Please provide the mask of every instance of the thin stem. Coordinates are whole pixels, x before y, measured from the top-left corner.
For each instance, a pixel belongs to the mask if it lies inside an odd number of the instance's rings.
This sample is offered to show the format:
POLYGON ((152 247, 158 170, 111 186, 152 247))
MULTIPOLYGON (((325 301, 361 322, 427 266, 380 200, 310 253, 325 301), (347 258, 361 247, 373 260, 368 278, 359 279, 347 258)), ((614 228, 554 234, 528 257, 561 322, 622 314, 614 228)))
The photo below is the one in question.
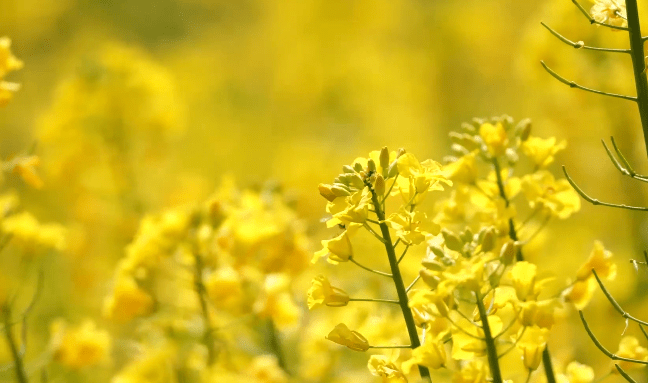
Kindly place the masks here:
POLYGON ((545 27, 547 30, 561 41, 571 46, 576 49, 581 49, 599 51, 615 53, 631 53, 631 49, 626 49, 604 48, 587 46, 581 41, 577 43, 570 40, 566 38, 550 27, 543 22, 540 24, 545 27))
POLYGON ((9 306, 5 305, 2 309, 3 315, 3 319, 5 327, 5 338, 8 345, 14 362, 14 366, 16 377, 17 383, 28 383, 28 378, 24 366, 24 362, 20 353, 12 332, 11 329, 11 314, 9 306))
POLYGON ((382 299, 364 298, 350 298, 349 301, 364 302, 375 302, 388 303, 392 303, 399 304, 399 301, 397 300, 382 299))
POLYGON ((385 210, 385 202, 387 198, 390 194, 393 188, 396 184, 399 174, 397 174, 394 179, 392 184, 385 194, 384 195, 382 202, 381 200, 383 211, 385 210))
POLYGON ((392 274, 387 273, 375 270, 367 267, 357 262, 353 257, 349 257, 349 261, 350 261, 363 269, 379 275, 391 278, 393 277, 392 274))
POLYGON ((546 71, 555 78, 559 81, 571 87, 571 88, 575 88, 589 92, 606 96, 623 99, 631 101, 637 101, 636 97, 629 96, 606 92, 582 86, 572 81, 567 80, 548 67, 542 60, 541 64, 546 71))
POLYGON ((401 349, 412 348, 412 346, 410 345, 396 345, 392 346, 369 346, 369 348, 376 349, 401 349))
POLYGON ((515 348, 517 344, 522 337, 526 331, 527 327, 525 326, 520 333, 513 343, 511 347, 510 347, 506 350, 498 355, 498 359, 499 359, 506 355, 515 348))
POLYGON ((364 226, 372 235, 377 238, 380 242, 385 243, 385 239, 382 237, 372 229, 369 225, 365 223, 364 226))
POLYGON ((619 158, 623 163, 628 175, 634 178, 639 179, 643 181, 648 181, 648 176, 637 174, 627 160, 617 145, 615 140, 614 137, 611 137, 611 141, 614 149, 616 153, 619 158))
POLYGON ((406 245, 406 246, 403 252, 397 261, 398 264, 400 264, 400 263, 406 254, 410 246, 411 245, 406 245))
POLYGON ((625 361, 633 363, 642 364, 648 365, 648 361, 634 359, 622 357, 616 355, 607 350, 600 342, 593 333, 584 317, 583 313, 579 309, 579 314, 582 322, 586 331, 593 342, 607 357, 613 360, 618 360, 625 361))
POLYGON ((630 376, 617 364, 615 364, 615 367, 617 370, 628 382, 633 383, 638 383, 630 376))
POLYGON ((628 28, 624 27, 607 24, 596 21, 576 0, 572 0, 572 3, 574 3, 588 20, 591 24, 593 24, 607 27, 613 29, 628 31, 628 28))
POLYGON ((637 94, 636 98, 644 137, 645 146, 648 154, 648 78, 646 72, 645 56, 643 43, 641 35, 640 24, 637 4, 637 0, 626 0, 626 7, 628 30, 635 83, 637 94))
POLYGON ((592 273, 593 273, 602 291, 606 297, 612 305, 622 316, 624 319, 631 320, 641 325, 648 326, 648 322, 643 321, 638 319, 634 317, 624 310, 621 307, 612 296, 606 288, 594 269, 592 269, 592 273))
MULTIPOLYGON (((384 244, 387 253, 396 290, 400 306, 406 325, 411 344, 413 350, 421 345, 418 334, 412 311, 409 307, 407 293, 399 267, 388 226, 384 221, 385 217, 381 204, 375 191, 370 183, 366 180, 366 184, 369 188, 371 193, 372 201, 378 220, 381 222, 380 227, 382 236, 385 240, 384 244)), ((421 377, 431 383, 432 382, 428 368, 420 365, 418 366, 421 377)))
POLYGON ((213 333, 207 300, 207 292, 203 278, 203 269, 204 267, 202 257, 198 254, 194 254, 195 265, 194 282, 194 287, 200 303, 201 313, 205 328, 203 332, 202 341, 208 351, 207 360, 208 365, 212 365, 215 361, 216 353, 213 333))
POLYGON ((410 285, 406 288, 406 292, 409 292, 414 285, 418 282, 421 277, 420 274, 410 283, 410 285))
POLYGON ((484 334, 484 341, 486 344, 486 349, 490 368, 492 375, 492 379, 493 383, 501 383, 503 382, 501 374, 495 340, 492 335, 485 308, 482 299, 477 291, 474 292, 481 321, 484 334))
POLYGON ((623 204, 614 204, 610 203, 602 202, 597 199, 592 198, 586 194, 584 192, 571 178, 567 172, 564 164, 562 168, 564 173, 567 180, 578 194, 584 199, 588 202, 594 205, 599 205, 630 210, 648 211, 648 207, 638 207, 630 206, 623 204))
POLYGON ((545 371, 545 374, 547 378, 547 382, 550 383, 556 383, 555 374, 552 363, 548 345, 546 345, 542 355, 542 360, 545 371))
POLYGON ((279 367, 284 371, 289 374, 289 373, 283 351, 282 351, 279 333, 272 319, 267 320, 269 339, 269 343, 273 352, 277 358, 277 362, 279 367))

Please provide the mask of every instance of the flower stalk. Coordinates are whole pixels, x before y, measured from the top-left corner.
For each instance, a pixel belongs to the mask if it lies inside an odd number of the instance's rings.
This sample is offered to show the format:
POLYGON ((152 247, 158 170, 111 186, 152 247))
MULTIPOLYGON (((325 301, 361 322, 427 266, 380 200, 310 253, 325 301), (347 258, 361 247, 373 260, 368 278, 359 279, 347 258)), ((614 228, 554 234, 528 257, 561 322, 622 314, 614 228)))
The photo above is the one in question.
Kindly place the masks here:
POLYGON ((635 83, 637 94, 636 100, 640 116, 646 149, 648 155, 648 81, 646 71, 646 67, 643 40, 641 34, 637 3, 637 0, 626 0, 626 14, 628 26, 628 30, 635 83))
MULTIPOLYGON (((384 243, 390 265, 392 277, 396 288, 399 303, 406 325, 411 344, 411 348, 414 349, 421 346, 413 315, 408 303, 407 291, 399 268, 398 261, 389 230, 389 228, 385 222, 385 214, 383 210, 377 194, 369 182, 367 184, 371 193, 371 200, 376 212, 384 243)), ((419 371, 422 378, 432 382, 428 368, 418 365, 419 371)))
POLYGON ((475 295, 477 307, 481 319, 483 332, 484 332, 484 341, 486 344, 486 348, 489 365, 491 371, 493 383, 501 383, 503 382, 499 364, 497 351, 494 337, 492 335, 485 308, 482 298, 476 290, 475 295))
POLYGON ((24 362, 15 339, 12 333, 11 329, 12 325, 11 320, 11 311, 8 305, 6 305, 2 308, 3 320, 4 324, 5 338, 10 350, 14 364, 16 380, 19 383, 28 383, 28 378, 24 366, 24 362))

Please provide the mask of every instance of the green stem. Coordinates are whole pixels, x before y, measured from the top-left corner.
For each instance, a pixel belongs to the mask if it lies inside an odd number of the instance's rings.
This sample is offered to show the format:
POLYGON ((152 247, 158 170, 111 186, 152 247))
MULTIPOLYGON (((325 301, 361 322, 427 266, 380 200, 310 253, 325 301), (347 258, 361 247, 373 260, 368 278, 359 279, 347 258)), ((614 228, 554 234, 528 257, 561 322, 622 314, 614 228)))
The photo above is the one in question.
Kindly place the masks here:
MULTIPOLYGON (((543 364, 545 371, 546 378, 548 383, 556 383, 555 375, 553 369, 548 345, 543 352, 543 364)), ((506 194, 501 174, 500 166, 498 160, 494 157, 493 162, 495 169, 498 187, 500 195, 504 200, 507 208, 509 206, 510 202, 506 194)), ((516 231, 514 222, 511 217, 508 222, 509 224, 509 237, 514 241, 518 241, 517 231, 516 231)), ((525 260, 520 246, 518 248, 516 255, 517 262, 525 260)))
POLYGON ((195 267, 194 282, 195 290, 198 296, 201 308, 201 316, 202 314, 205 329, 202 337, 202 341, 208 352, 207 361, 208 365, 212 365, 215 361, 216 355, 216 351, 214 345, 214 335, 209 314, 209 310, 206 298, 207 294, 203 279, 203 269, 204 267, 202 257, 196 253, 194 257, 195 261, 195 267))
POLYGON ((494 336, 493 338, 488 320, 485 307, 482 299, 476 290, 475 294, 477 306, 479 312, 484 333, 484 341, 486 344, 487 353, 489 365, 492 375, 492 383, 501 383, 503 382, 500 369, 497 351, 494 336))
MULTIPOLYGON (((394 282, 396 289, 399 303, 406 325, 411 344, 413 350, 421 345, 412 312, 409 307, 407 293, 399 267, 398 262, 388 226, 384 223, 385 215, 378 197, 370 183, 367 183, 372 195, 372 203, 376 211, 377 218, 380 223, 380 227, 384 244, 388 257, 392 273, 392 278, 394 282)), ((418 366, 421 377, 431 383, 432 382, 428 368, 420 365, 418 366)))
POLYGON ((637 4, 637 0, 626 0, 626 7, 629 37, 634 76, 637 95, 636 99, 640 116, 646 149, 648 154, 648 86, 646 70, 644 49, 639 20, 637 4))
POLYGON ((28 380, 26 372, 24 368, 24 363, 13 335, 11 329, 12 326, 11 321, 11 314, 9 306, 4 306, 2 310, 3 314, 5 337, 11 353, 14 363, 16 378, 17 383, 28 383, 28 380))
POLYGON ((371 302, 388 303, 392 303, 399 304, 399 301, 395 300, 383 299, 363 298, 350 298, 349 301, 362 302, 371 302))

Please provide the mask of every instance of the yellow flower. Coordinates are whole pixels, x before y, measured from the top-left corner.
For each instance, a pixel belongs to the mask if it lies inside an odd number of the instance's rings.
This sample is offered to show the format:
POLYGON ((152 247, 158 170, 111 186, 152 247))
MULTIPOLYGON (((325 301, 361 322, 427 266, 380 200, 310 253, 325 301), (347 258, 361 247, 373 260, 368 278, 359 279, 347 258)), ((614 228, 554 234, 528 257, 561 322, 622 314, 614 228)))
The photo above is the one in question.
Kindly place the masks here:
POLYGON ((326 277, 322 275, 318 275, 312 280, 312 284, 308 292, 308 307, 311 309, 324 305, 333 307, 346 306, 350 299, 347 293, 341 289, 332 286, 326 277))
POLYGON ((205 283, 205 287, 209 296, 218 307, 226 307, 230 308, 237 304, 243 297, 243 281, 240 274, 235 269, 230 266, 224 266, 207 276, 205 283))
POLYGON ((13 158, 3 164, 4 169, 10 169, 14 173, 22 177, 27 184, 37 189, 43 187, 43 182, 36 173, 35 169, 40 163, 40 158, 37 156, 20 156, 13 158))
POLYGON ((524 364, 526 368, 533 370, 537 369, 542 359, 542 354, 546 346, 548 329, 534 326, 520 329, 520 332, 524 331, 524 332, 520 339, 516 344, 517 349, 521 351, 524 364))
POLYGON ((394 352, 390 358, 384 355, 372 355, 369 360, 367 365, 370 372, 375 376, 382 377, 384 382, 390 379, 408 381, 401 370, 396 364, 396 361, 398 357, 398 352, 394 352))
POLYGON ((263 291, 259 298, 254 305, 254 312, 261 317, 271 318, 279 329, 284 329, 293 325, 298 321, 301 315, 301 309, 295 302, 290 291, 290 278, 287 274, 281 273, 267 275, 264 282, 263 291))
POLYGON ((426 195, 428 191, 440 190, 444 190, 443 183, 451 187, 452 181, 448 180, 444 175, 440 164, 431 160, 427 160, 420 163, 412 153, 406 153, 398 158, 397 163, 400 176, 397 181, 397 190, 393 191, 402 195, 404 202, 409 203, 410 201, 414 204, 420 203, 426 195))
POLYGON ((150 313, 153 307, 153 300, 151 296, 137 286, 137 284, 132 277, 124 276, 117 277, 117 280, 112 295, 107 298, 104 303, 104 314, 107 318, 122 322, 126 322, 138 316, 146 315, 150 313))
POLYGON ((572 361, 567 365, 566 370, 566 376, 569 382, 570 383, 590 383, 595 379, 595 374, 593 368, 587 365, 572 361))
POLYGON ((363 188, 363 189, 354 193, 350 196, 337 198, 327 204, 326 211, 333 215, 333 218, 327 221, 327 227, 332 227, 341 224, 348 225, 352 223, 364 223, 367 219, 369 209, 369 205, 371 201, 371 194, 368 188, 363 188))
MULTIPOLYGON (((484 334, 481 327, 476 327, 475 324, 462 317, 458 317, 455 322, 462 330, 452 327, 453 335, 452 358, 459 360, 469 360, 486 355, 486 345, 484 341, 484 334)), ((491 332, 495 337, 499 334, 503 327, 503 323, 500 317, 496 315, 488 315, 488 321, 491 332)))
POLYGON ((479 134, 483 140, 487 147, 490 155, 496 157, 504 154, 509 142, 507 134, 501 122, 497 122, 495 125, 488 123, 482 124, 479 129, 479 134))
POLYGON ((75 328, 68 328, 63 320, 58 320, 53 323, 51 327, 52 336, 51 345, 53 352, 53 359, 65 366, 74 369, 91 366, 106 360, 109 354, 111 343, 111 339, 107 331, 97 329, 95 323, 89 319, 84 321, 81 325, 75 328))
POLYGON ((613 255, 610 251, 606 250, 600 241, 595 241, 593 249, 588 259, 579 269, 576 276, 577 280, 581 281, 593 276, 592 269, 594 269, 599 277, 612 280, 616 277, 617 265, 610 260, 613 255))
POLYGON ((476 156, 479 151, 476 150, 459 158, 455 161, 443 166, 443 174, 450 180, 468 184, 474 184, 478 175, 476 165, 476 156))
POLYGON ((11 44, 11 40, 6 36, 4 37, 0 37, 0 79, 4 78, 7 73, 23 68, 23 63, 19 60, 12 54, 10 50, 11 44))
POLYGON ((355 351, 367 351, 370 347, 368 342, 366 338, 359 333, 355 331, 350 330, 344 323, 340 323, 326 336, 326 340, 327 339, 333 342, 347 347, 355 351))
POLYGON ((522 180, 522 190, 531 208, 537 208, 542 209, 551 215, 564 220, 580 209, 581 204, 579 195, 576 193, 567 180, 563 179, 556 181, 553 175, 544 169, 531 174, 525 175, 522 180))
POLYGON ((412 356, 409 360, 402 362, 402 369, 408 374, 412 368, 417 365, 421 365, 433 369, 438 369, 445 365, 447 357, 445 348, 443 342, 437 339, 429 338, 425 343, 412 351, 412 356))
POLYGON ((596 0, 591 9, 591 16, 598 22, 623 27, 627 27, 626 14, 626 8, 625 1, 621 0, 596 0))
POLYGON ((473 359, 468 361, 462 365, 460 370, 456 371, 453 375, 452 383, 487 383, 488 373, 488 368, 487 364, 482 361, 478 359, 473 359))
POLYGON ((562 304, 556 299, 546 299, 548 300, 537 301, 515 302, 515 306, 520 309, 519 316, 520 323, 524 326, 536 326, 548 329, 552 327, 555 321, 555 310, 562 304))
POLYGON ((176 355, 176 351, 172 346, 164 345, 163 346, 151 347, 132 361, 115 376, 112 378, 111 383, 162 383, 175 382, 177 374, 175 370, 177 366, 176 355))
MULTIPOLYGON (((645 348, 639 345, 639 341, 635 337, 631 336, 626 336, 621 339, 618 350, 615 354, 620 357, 644 361, 648 361, 648 349, 645 348)), ((619 361, 618 363, 621 368, 627 371, 629 369, 640 368, 646 365, 640 364, 623 361, 619 361)), ((612 368, 613 371, 617 371, 616 368, 612 368)))
POLYGON ((554 156, 557 152, 566 148, 566 141, 562 140, 560 143, 556 144, 556 137, 551 137, 547 139, 543 139, 538 137, 530 137, 522 143, 522 147, 523 153, 531 159, 538 168, 542 168, 546 167, 554 161, 554 156))
POLYGON ((439 226, 428 219, 425 213, 419 211, 411 212, 402 209, 399 213, 395 213, 391 215, 385 221, 390 227, 396 231, 396 235, 407 245, 417 245, 424 241, 427 235, 435 235, 439 233, 439 226))
POLYGON ((272 355, 262 355, 254 358, 251 363, 248 369, 248 375, 252 378, 254 383, 284 383, 288 382, 288 376, 284 370, 280 367, 276 356, 272 355))
POLYGON ((335 238, 328 240, 322 240, 321 242, 323 249, 315 253, 311 263, 316 263, 321 258, 328 256, 328 262, 334 264, 347 261, 353 256, 353 250, 349 236, 349 228, 335 238))
POLYGON ((512 282, 516 292, 517 298, 521 301, 525 301, 528 299, 535 299, 535 280, 537 271, 537 267, 536 265, 526 261, 517 262, 510 271, 512 282))
POLYGON ((590 278, 576 282, 564 291, 562 295, 564 296, 565 300, 573 303, 578 310, 581 310, 587 306, 591 300, 595 291, 597 290, 598 286, 596 281, 592 276, 590 278))
POLYGON ((28 252, 33 252, 38 247, 52 248, 60 251, 64 249, 66 245, 66 229, 61 225, 52 223, 48 224, 40 224, 31 213, 25 211, 20 213, 12 215, 4 219, 0 224, 1 230, 7 234, 11 234, 14 241, 15 241, 28 252))

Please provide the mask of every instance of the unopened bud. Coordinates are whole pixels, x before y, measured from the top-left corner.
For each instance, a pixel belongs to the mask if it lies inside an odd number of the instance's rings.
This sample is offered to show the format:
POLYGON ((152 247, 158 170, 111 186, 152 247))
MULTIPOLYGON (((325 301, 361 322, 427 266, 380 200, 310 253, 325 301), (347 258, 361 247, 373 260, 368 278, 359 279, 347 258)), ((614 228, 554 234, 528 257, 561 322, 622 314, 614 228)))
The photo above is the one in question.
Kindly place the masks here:
POLYGON ((445 229, 442 229, 441 233, 444 238, 446 247, 447 247, 452 250, 460 252, 463 250, 463 243, 458 236, 448 230, 444 228, 445 229))
POLYGON ((396 158, 398 158, 407 152, 405 150, 404 148, 399 148, 396 155, 396 158))
POLYGON ((495 244, 495 236, 494 232, 492 228, 485 230, 482 235, 481 242, 481 248, 483 252, 487 252, 493 249, 495 244))
POLYGON ((395 160, 389 165, 387 173, 387 178, 391 178, 395 177, 398 173, 398 171, 397 160, 395 160))
POLYGON ((360 172, 364 170, 362 165, 359 163, 354 163, 353 169, 357 172, 360 172))
POLYGON ((426 258, 422 260, 422 265, 426 268, 433 271, 441 271, 445 269, 446 267, 442 262, 436 259, 430 258, 426 258))
POLYGON ((530 134, 531 128, 531 120, 527 118, 522 120, 516 125, 515 130, 515 134, 519 136, 521 140, 522 141, 526 141, 528 138, 530 134))
POLYGON ((352 167, 348 165, 344 165, 343 168, 343 172, 346 173, 355 173, 355 171, 352 167))
POLYGON ((364 188, 364 183, 361 176, 357 173, 353 173, 349 178, 350 182, 350 184, 357 188, 357 189, 361 189, 364 188))
POLYGON ((332 189, 332 185, 324 184, 322 183, 318 185, 318 189, 320 194, 321 195, 330 202, 332 202, 337 196, 333 193, 332 189))
POLYGON ((381 168, 385 169, 388 168, 389 164, 389 152, 387 147, 383 147, 380 152, 379 160, 381 168))
POLYGON ((445 253, 444 252, 439 246, 435 245, 429 245, 428 248, 428 252, 432 252, 435 256, 439 258, 443 258, 445 257, 445 253))
POLYGON ((331 190, 334 195, 338 197, 345 196, 350 196, 351 192, 345 188, 344 188, 342 184, 333 184, 335 185, 331 186, 331 190))
POLYGON ((382 175, 378 174, 376 177, 374 184, 374 189, 377 195, 382 197, 383 195, 384 197, 385 189, 385 181, 382 175))
POLYGON ((376 165, 373 159, 368 159, 367 164, 368 170, 371 171, 376 172, 377 168, 376 169, 376 165))
POLYGON ((516 258, 517 248, 516 243, 512 240, 510 240, 504 244, 501 249, 500 254, 500 261, 505 265, 511 265, 516 258))
POLYGON ((431 271, 426 269, 422 269, 419 274, 424 282, 433 289, 437 287, 440 282, 440 278, 432 272, 431 271))

